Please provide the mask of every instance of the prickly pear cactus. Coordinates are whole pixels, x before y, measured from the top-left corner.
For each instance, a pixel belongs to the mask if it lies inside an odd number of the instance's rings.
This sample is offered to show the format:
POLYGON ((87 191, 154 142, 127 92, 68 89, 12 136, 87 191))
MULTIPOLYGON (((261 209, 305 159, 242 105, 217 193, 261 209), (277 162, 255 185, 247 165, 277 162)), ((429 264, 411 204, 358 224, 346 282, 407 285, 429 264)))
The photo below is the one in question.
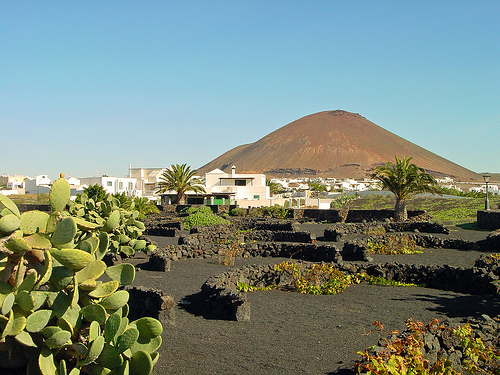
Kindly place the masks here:
MULTIPOLYGON (((112 196, 108 196, 105 200, 96 202, 84 193, 80 195, 79 203, 73 202, 69 202, 69 212, 77 218, 77 223, 80 231, 91 228, 85 228, 85 225, 92 225, 96 228, 100 228, 102 232, 107 233, 109 237, 109 246, 108 251, 127 256, 133 256, 136 251, 142 251, 146 253, 154 250, 156 246, 139 239, 145 228, 144 224, 138 219, 139 215, 139 211, 131 209, 126 209, 120 206, 120 202, 112 196), (87 224, 79 223, 80 220, 87 224)), ((77 237, 81 236, 81 232, 78 232, 77 237)))
POLYGON ((125 263, 109 267, 100 259, 116 241, 120 244, 114 248, 119 252, 122 245, 134 250, 144 250, 146 243, 137 239, 140 230, 133 213, 129 215, 116 208, 111 200, 104 204, 109 215, 105 219, 92 210, 72 205, 70 212, 64 210, 69 202, 69 185, 61 178, 55 182, 49 196, 53 210, 51 214, 35 211, 20 213, 16 205, 8 198, 0 195, 0 368, 25 369, 27 374, 76 375, 81 373, 90 374, 149 374, 158 359, 158 349, 162 342, 162 325, 156 319, 145 317, 132 322, 128 320, 128 292, 119 287, 133 282, 135 275, 135 266, 125 263))

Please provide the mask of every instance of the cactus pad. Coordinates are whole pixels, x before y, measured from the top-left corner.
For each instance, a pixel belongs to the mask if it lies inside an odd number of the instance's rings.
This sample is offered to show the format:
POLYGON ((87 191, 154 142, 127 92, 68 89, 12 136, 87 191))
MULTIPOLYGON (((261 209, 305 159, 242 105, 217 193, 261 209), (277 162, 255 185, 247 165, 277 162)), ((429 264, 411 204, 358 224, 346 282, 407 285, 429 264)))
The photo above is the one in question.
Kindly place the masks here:
POLYGON ((151 338, 162 335, 163 329, 161 324, 158 320, 151 317, 143 317, 133 322, 136 326, 139 331, 140 335, 146 338, 151 338))
POLYGON ((107 315, 106 311, 102 306, 98 304, 93 304, 95 305, 90 305, 86 306, 81 309, 81 312, 84 318, 89 322, 96 321, 101 325, 105 323, 107 315))
POLYGON ((106 265, 103 261, 99 260, 93 260, 86 266, 82 269, 76 273, 76 279, 78 283, 82 282, 89 279, 97 279, 103 274, 106 269, 106 265))
POLYGON ((119 352, 123 352, 126 350, 131 348, 134 343, 135 343, 139 336, 139 331, 135 328, 131 327, 121 334, 116 340, 116 347, 119 352))
POLYGON ((63 211, 65 207, 70 199, 70 187, 68 181, 63 178, 60 178, 53 182, 49 195, 49 199, 51 208, 53 212, 58 212, 63 211))
POLYGON ((52 316, 52 310, 38 310, 32 314, 27 317, 26 326, 26 330, 29 332, 38 332, 45 328, 52 316))
POLYGON ((33 340, 31 336, 28 332, 24 331, 22 331, 15 336, 16 341, 25 346, 36 347, 36 345, 33 340))
POLYGON ((99 356, 104 348, 105 340, 103 336, 97 336, 90 344, 86 357, 78 364, 81 366, 86 365, 91 363, 95 361, 99 356))
POLYGON ((67 244, 73 240, 77 232, 77 227, 75 222, 72 217, 67 217, 62 220, 58 224, 53 233, 51 239, 51 241, 54 246, 67 244))
POLYGON ((130 375, 148 375, 152 371, 153 365, 152 359, 149 353, 142 351, 138 351, 133 354, 131 359, 130 370, 130 375))
POLYGON ((96 362, 98 364, 108 369, 113 369, 123 364, 124 361, 123 358, 119 352, 115 347, 111 345, 106 343, 101 353, 96 362))
POLYGON ((128 291, 124 290, 120 290, 103 299, 100 303, 106 310, 116 310, 120 308, 125 305, 128 301, 129 297, 129 295, 128 291))
POLYGON ((65 345, 70 343, 71 336, 71 332, 64 330, 60 330, 45 340, 44 344, 48 347, 51 348, 55 349, 56 348, 60 348, 65 345))
POLYGON ((52 256, 60 263, 64 266, 70 269, 75 270, 79 270, 85 267, 91 262, 92 258, 91 254, 81 250, 75 249, 51 249, 50 251, 52 256))
POLYGON ((132 264, 128 263, 122 263, 117 265, 111 266, 106 268, 105 272, 108 277, 112 280, 116 280, 123 285, 128 285, 132 283, 135 277, 135 268, 132 264))
POLYGON ((17 294, 15 298, 15 301, 19 307, 23 310, 27 312, 34 310, 35 302, 33 297, 28 291, 24 290, 20 290, 17 294))
POLYGON ((120 222, 121 215, 119 210, 114 210, 109 216, 103 228, 104 231, 109 232, 117 228, 120 222))
POLYGON ((0 204, 4 206, 7 209, 13 214, 18 217, 20 217, 20 213, 18 208, 14 202, 9 198, 8 197, 1 194, 0 195, 0 204))
POLYGON ((111 295, 117 290, 119 286, 119 282, 114 280, 108 282, 100 284, 96 289, 92 291, 88 294, 90 297, 97 298, 103 298, 107 297, 111 295))
POLYGON ((33 210, 35 211, 28 211, 21 214, 20 221, 20 228, 25 235, 30 235, 36 233, 40 233, 38 232, 44 233, 45 231, 49 216, 47 213, 39 211, 33 210))

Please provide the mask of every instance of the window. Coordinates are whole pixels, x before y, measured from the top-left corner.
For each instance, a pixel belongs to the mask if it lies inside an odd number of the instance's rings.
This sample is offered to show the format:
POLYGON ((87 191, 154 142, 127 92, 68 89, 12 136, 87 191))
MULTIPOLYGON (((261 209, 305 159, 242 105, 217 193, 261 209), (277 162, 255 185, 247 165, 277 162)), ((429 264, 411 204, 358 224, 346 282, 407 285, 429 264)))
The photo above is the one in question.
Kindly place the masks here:
POLYGON ((107 186, 112 186, 112 181, 107 181, 107 186))
POLYGON ((246 186, 246 180, 241 180, 237 179, 236 181, 235 179, 235 186, 246 186))
POLYGON ((128 190, 132 190, 133 188, 133 184, 134 183, 130 182, 128 184, 128 190))
POLYGON ((119 184, 119 189, 123 189, 123 182, 120 181, 119 184))

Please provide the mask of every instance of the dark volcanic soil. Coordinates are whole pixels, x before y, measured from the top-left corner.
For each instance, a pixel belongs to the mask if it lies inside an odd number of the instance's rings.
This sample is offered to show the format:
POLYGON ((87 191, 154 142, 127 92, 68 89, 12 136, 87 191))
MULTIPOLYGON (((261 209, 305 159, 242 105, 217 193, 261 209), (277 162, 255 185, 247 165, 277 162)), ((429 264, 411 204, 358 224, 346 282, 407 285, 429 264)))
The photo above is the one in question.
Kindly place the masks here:
MULTIPOLYGON (((428 323, 435 318, 441 319, 475 317, 485 314, 496 316, 500 310, 500 300, 489 296, 475 296, 418 287, 386 287, 363 284, 350 286, 341 294, 329 296, 306 295, 276 291, 248 293, 251 306, 251 322, 240 322, 206 319, 188 312, 185 308, 184 298, 198 292, 203 282, 211 276, 227 271, 229 267, 219 265, 216 259, 194 259, 172 262, 171 272, 138 271, 134 284, 161 289, 172 295, 177 302, 175 326, 165 326, 159 360, 155 367, 156 374, 318 374, 349 374, 355 360, 360 357, 355 353, 375 344, 380 336, 388 336, 377 332, 370 333, 374 321, 383 322, 386 332, 403 329, 408 318, 428 323)), ((375 256, 375 262, 401 262, 444 264, 469 267, 481 253, 472 251, 425 249, 424 254, 401 256, 375 256)), ((240 267, 246 264, 262 264, 277 263, 285 259, 279 258, 238 258, 234 267, 240 267)), ((487 232, 453 231, 451 236, 474 239, 480 239, 486 237, 487 232)), ((154 236, 155 241, 160 245, 172 240, 154 236)), ((132 260, 138 264, 146 261, 146 257, 132 260)), ((315 230, 310 227, 302 230, 315 230)))

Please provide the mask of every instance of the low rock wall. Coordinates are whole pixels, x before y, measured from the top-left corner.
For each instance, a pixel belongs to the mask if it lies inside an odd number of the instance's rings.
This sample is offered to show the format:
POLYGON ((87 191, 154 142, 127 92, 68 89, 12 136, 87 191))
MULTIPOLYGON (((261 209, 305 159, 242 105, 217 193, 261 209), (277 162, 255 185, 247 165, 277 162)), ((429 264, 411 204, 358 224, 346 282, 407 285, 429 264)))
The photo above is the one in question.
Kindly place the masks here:
POLYGON ((148 215, 144 221, 145 229, 143 232, 144 235, 151 235, 169 237, 174 237, 178 234, 182 227, 181 221, 177 218, 172 217, 171 213, 161 212, 154 214, 148 215))
POLYGON ((246 230, 271 230, 290 231, 294 231, 297 224, 295 221, 271 218, 244 217, 230 217, 229 219, 231 222, 233 227, 237 230, 245 231, 246 230))
POLYGON ((128 303, 129 307, 129 320, 135 320, 147 316, 158 319, 162 324, 175 325, 175 310, 174 308, 176 304, 172 296, 165 294, 162 290, 137 286, 139 287, 124 287, 129 293, 129 299, 128 303))
POLYGON ((316 240, 316 236, 308 231, 293 231, 271 230, 255 230, 244 233, 244 241, 246 242, 250 241, 269 242, 287 242, 310 243, 314 243, 316 240))
MULTIPOLYGON (((380 222, 393 220, 394 214, 394 210, 348 210, 346 217, 344 211, 336 209, 323 210, 319 209, 293 209, 292 217, 296 220, 307 220, 320 222, 325 221, 334 223, 341 222, 355 223, 353 222, 375 221, 380 222)), ((429 216, 426 211, 408 211, 408 221, 424 221, 429 220, 429 216)))
MULTIPOLYGON (((473 268, 456 267, 445 265, 441 267, 430 265, 410 265, 394 263, 378 264, 336 262, 336 267, 343 272, 352 275, 363 273, 389 280, 426 286, 430 288, 469 294, 498 296, 500 292, 500 260, 487 255, 482 255, 475 263, 473 268)), ((259 266, 253 265, 216 275, 210 278, 202 285, 202 292, 206 298, 207 306, 213 315, 222 319, 237 320, 250 320, 250 308, 246 294, 237 290, 238 283, 242 283, 257 287, 266 287, 272 285, 285 285, 290 281, 288 276, 274 270, 272 265, 259 266)))
POLYGON ((307 244, 287 243, 278 243, 268 242, 266 243, 260 243, 246 244, 243 256, 254 257, 282 257, 286 258, 320 262, 323 261, 329 262, 341 260, 341 255, 336 246, 332 245, 307 244))
POLYGON ((350 224, 342 223, 333 224, 330 228, 325 229, 324 233, 324 237, 326 240, 339 241, 344 235, 355 234, 369 234, 374 231, 380 230, 388 232, 409 232, 434 233, 449 234, 449 228, 441 224, 424 221, 425 222, 384 222, 375 224, 371 223, 348 223, 350 224))
POLYGON ((500 210, 483 210, 477 211, 477 225, 481 228, 491 230, 495 230, 500 229, 500 210))
MULTIPOLYGON (((334 245, 326 245, 295 243, 274 242, 268 242, 264 243, 246 243, 238 248, 237 255, 245 257, 282 257, 312 261, 335 261, 341 259, 341 254, 334 245)), ((162 249, 158 248, 150 254, 147 265, 145 266, 148 270, 163 271, 169 271, 171 266, 171 262, 183 259, 204 258, 211 258, 219 256, 218 251, 221 249, 226 249, 228 245, 220 245, 212 250, 193 247, 186 245, 170 245, 162 249)))
POLYGON ((344 242, 341 253, 342 255, 342 259, 348 261, 365 261, 370 260, 370 255, 367 246, 367 242, 370 241, 373 243, 387 243, 391 236, 405 236, 414 241, 416 246, 419 246, 425 248, 436 248, 465 250, 474 250, 479 249, 478 243, 461 239, 447 238, 443 238, 430 235, 412 234, 404 234, 399 233, 380 236, 368 236, 364 238, 358 238, 344 242))

